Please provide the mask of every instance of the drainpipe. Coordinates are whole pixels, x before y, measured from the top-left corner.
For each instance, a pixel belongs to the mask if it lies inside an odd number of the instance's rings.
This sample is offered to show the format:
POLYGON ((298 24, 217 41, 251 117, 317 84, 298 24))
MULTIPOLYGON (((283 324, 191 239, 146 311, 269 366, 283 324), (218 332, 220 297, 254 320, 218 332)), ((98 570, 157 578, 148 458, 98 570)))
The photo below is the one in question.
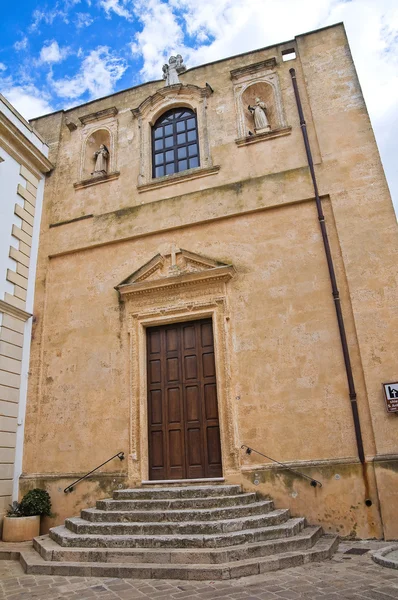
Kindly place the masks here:
POLYGON ((357 398, 351 363, 340 299, 332 256, 330 248, 324 215, 318 190, 311 150, 305 121, 297 83, 295 69, 291 67, 290 72, 300 120, 300 125, 302 132, 309 167, 313 185, 318 216, 328 268, 334 302, 344 360, 348 384, 349 394, 354 424, 358 455, 360 462, 365 465, 365 458, 357 402, 357 398))

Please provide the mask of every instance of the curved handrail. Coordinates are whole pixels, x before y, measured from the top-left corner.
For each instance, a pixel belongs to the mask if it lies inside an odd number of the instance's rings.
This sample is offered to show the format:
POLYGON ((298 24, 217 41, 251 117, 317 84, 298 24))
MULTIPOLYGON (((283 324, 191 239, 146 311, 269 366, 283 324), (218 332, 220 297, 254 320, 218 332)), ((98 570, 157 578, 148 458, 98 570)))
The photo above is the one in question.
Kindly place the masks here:
POLYGON ((309 480, 312 487, 316 487, 318 485, 322 488, 322 483, 317 480, 302 473, 293 469, 285 464, 278 461, 244 444, 241 447, 241 449, 246 449, 245 452, 249 455, 254 452, 278 464, 284 468, 300 476, 309 480))
POLYGON ((74 490, 74 486, 81 481, 85 479, 100 468, 112 460, 117 457, 121 460, 124 460, 125 456, 124 457, 124 452, 119 452, 113 456, 103 463, 91 471, 68 486, 64 489, 64 493, 70 493, 74 490))

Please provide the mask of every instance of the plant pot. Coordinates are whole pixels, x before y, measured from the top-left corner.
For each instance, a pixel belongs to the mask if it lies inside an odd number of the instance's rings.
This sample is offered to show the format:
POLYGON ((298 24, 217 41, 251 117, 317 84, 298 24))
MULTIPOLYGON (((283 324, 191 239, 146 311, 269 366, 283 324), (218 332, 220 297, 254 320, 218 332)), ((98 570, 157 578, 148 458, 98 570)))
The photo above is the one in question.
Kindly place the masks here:
POLYGON ((3 527, 2 540, 6 542, 16 542, 29 541, 40 535, 40 515, 35 516, 21 517, 3 517, 3 527))

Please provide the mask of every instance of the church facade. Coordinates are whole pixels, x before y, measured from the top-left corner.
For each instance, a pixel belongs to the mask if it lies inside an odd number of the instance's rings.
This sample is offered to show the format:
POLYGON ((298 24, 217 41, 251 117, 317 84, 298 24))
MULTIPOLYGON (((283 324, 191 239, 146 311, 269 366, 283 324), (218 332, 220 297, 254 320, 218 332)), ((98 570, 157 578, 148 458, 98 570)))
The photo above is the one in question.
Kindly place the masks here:
POLYGON ((284 43, 187 70, 180 55, 163 67, 163 80, 150 82, 74 108, 35 119, 33 124, 47 142, 54 167, 46 182, 38 263, 21 493, 36 485, 50 491, 57 523, 119 487, 142 485, 144 481, 208 480, 238 483, 265 496, 331 531, 347 536, 397 538, 395 511, 398 477, 397 417, 386 411, 382 383, 397 380, 397 351, 393 340, 397 315, 396 222, 379 155, 342 23, 284 43), (66 495, 65 487, 118 452, 125 452, 125 461, 114 459, 66 495))

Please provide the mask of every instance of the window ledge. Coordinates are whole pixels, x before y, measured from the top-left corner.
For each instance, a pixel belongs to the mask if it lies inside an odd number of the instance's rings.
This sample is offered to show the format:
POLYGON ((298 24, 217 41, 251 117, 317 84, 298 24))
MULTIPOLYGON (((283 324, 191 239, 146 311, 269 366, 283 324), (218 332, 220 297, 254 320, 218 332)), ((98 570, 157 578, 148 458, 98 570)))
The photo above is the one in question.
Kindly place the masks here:
POLYGON ((246 146, 267 140, 291 134, 292 127, 290 126, 281 128, 275 129, 271 131, 259 134, 256 134, 236 139, 235 142, 238 147, 246 146))
POLYGON ((92 177, 88 179, 77 182, 73 184, 75 189, 80 189, 106 182, 119 178, 120 172, 113 172, 108 174, 92 177))
POLYGON ((214 166, 210 167, 200 167, 188 170, 171 175, 167 175, 159 178, 153 179, 148 183, 137 186, 138 192, 143 192, 178 183, 211 175, 218 173, 220 169, 220 166, 214 166))

